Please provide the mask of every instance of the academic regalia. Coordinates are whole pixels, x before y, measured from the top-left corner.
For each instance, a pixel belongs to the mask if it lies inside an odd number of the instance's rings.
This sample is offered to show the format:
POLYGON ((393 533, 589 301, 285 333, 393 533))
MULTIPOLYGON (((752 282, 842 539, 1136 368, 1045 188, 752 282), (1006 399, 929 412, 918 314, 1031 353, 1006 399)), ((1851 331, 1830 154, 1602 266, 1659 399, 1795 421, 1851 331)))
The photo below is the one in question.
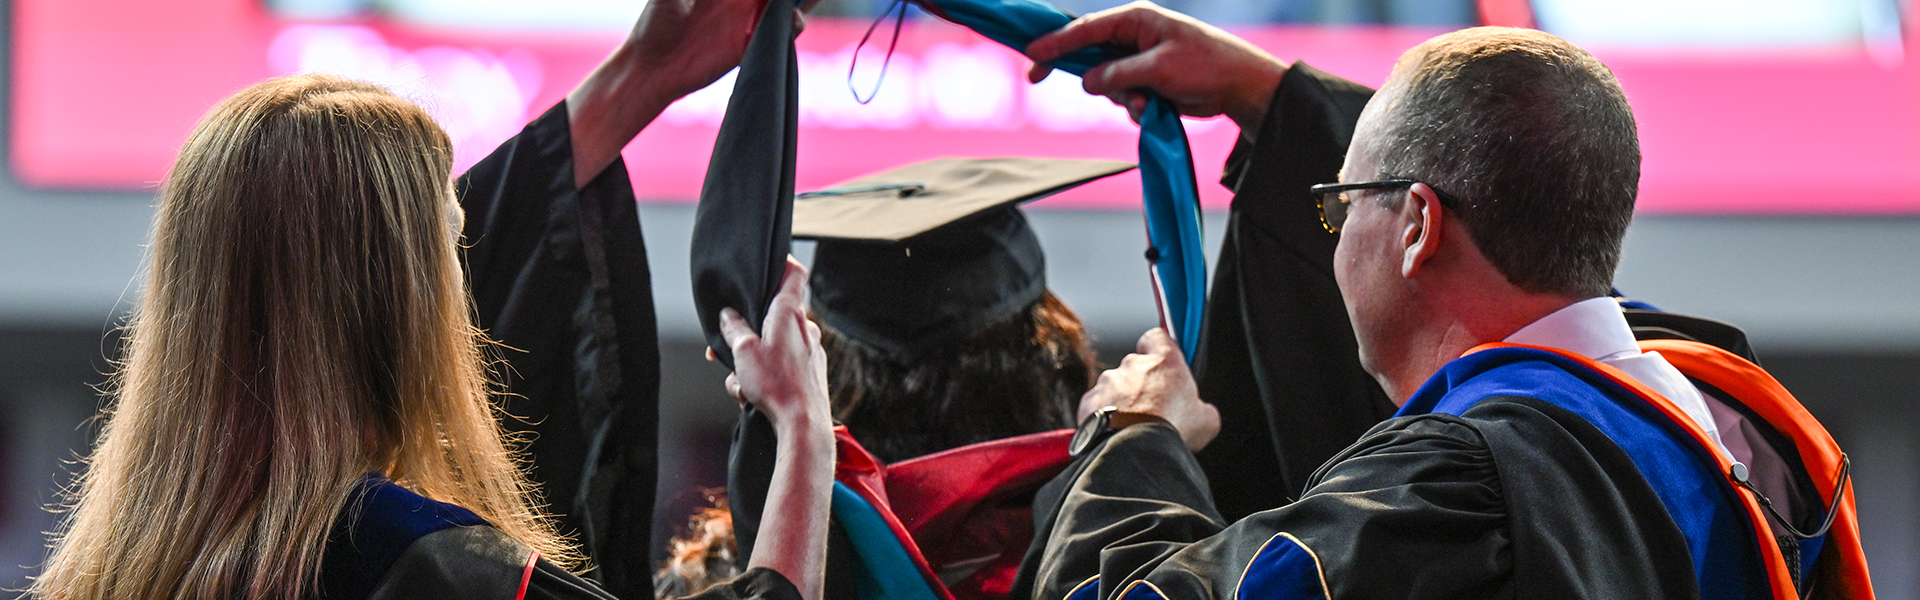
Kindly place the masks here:
POLYGON ((1630 460, 1587 428, 1562 426, 1566 416, 1527 402, 1489 402, 1463 415, 1393 420, 1369 431, 1309 481, 1309 492, 1297 502, 1228 524, 1212 508, 1199 467, 1172 426, 1153 424, 1123 428, 1043 490, 1036 504, 1041 535, 1021 572, 1036 598, 1111 598, 1136 581, 1168 598, 1229 598, 1245 587, 1248 598, 1455 597, 1676 598, 1695 597, 1683 536, 1661 515, 1653 492, 1636 477, 1630 460), (1532 590, 1565 592, 1559 596, 1517 593, 1532 590), (1579 551, 1566 553, 1568 540, 1578 541, 1579 551))
POLYGON ((1024 553, 1034 538, 1033 497, 1040 487, 1062 471, 1070 460, 1065 450, 1073 431, 1063 429, 977 443, 885 465, 866 452, 845 428, 836 428, 838 445, 837 486, 834 508, 838 535, 832 543, 846 546, 842 553, 860 558, 856 561, 829 559, 829 579, 852 580, 854 593, 863 600, 894 599, 995 600, 1007 598, 1024 553), (880 527, 860 527, 861 519, 880 522, 880 527))
POLYGON ((829 327, 908 363, 1012 317, 1039 300, 1046 293, 1045 260, 1038 238, 1017 205, 1135 168, 1129 162, 1005 157, 1001 158, 943 158, 918 163, 836 184, 826 189, 802 194, 793 209, 793 237, 818 240, 810 282, 812 312, 829 327))
POLYGON ((530 432, 531 473, 565 531, 576 532, 595 564, 594 577, 618 595, 643 598, 651 594, 651 530, 656 471, 658 344, 649 268, 633 190, 621 158, 583 187, 576 189, 567 107, 562 101, 460 177, 455 187, 465 214, 463 255, 480 325, 500 346, 489 351, 505 362, 493 371, 507 392, 495 397, 513 417, 501 422, 511 432, 530 432))
POLYGON ((1023 555, 1033 538, 1032 498, 1040 487, 1064 469, 1070 460, 1063 449, 1071 435, 1069 430, 1057 430, 970 445, 888 465, 885 479, 890 508, 901 520, 939 578, 957 600, 987 600, 1007 597, 1023 555))
MULTIPOLYGON (((1133 168, 1124 162, 1020 158, 944 159, 924 162, 852 180, 800 196, 791 209, 792 236, 816 240, 810 312, 838 334, 909 362, 930 355, 1013 318, 1041 299, 1046 290, 1044 260, 1039 241, 1016 205, 1133 168)), ((1031 500, 1034 490, 1065 466, 1067 432, 1009 431, 1006 438, 984 440, 887 465, 861 447, 854 434, 841 427, 826 584, 828 598, 968 600, 1004 597, 1032 535, 1031 500)), ((739 524, 761 513, 771 469, 772 435, 744 419, 731 451, 729 498, 739 547, 750 548, 753 529, 739 524)), ((884 419, 849 426, 887 427, 884 419)), ((897 430, 864 435, 917 435, 897 430)))
POLYGON ((1227 525, 1209 503, 1199 466, 1172 427, 1156 423, 1122 429, 1042 490, 1036 502, 1040 535, 1021 572, 1038 598, 1150 598, 1521 597, 1794 598, 1812 589, 1859 599, 1871 596, 1842 456, 1828 435, 1769 377, 1737 356, 1704 344, 1668 341, 1646 349, 1674 357, 1687 375, 1737 391, 1717 398, 1754 415, 1752 427, 1769 432, 1776 457, 1789 457, 1815 510, 1789 523, 1770 521, 1754 494, 1736 488, 1748 471, 1720 452, 1683 411, 1616 369, 1565 351, 1491 344, 1450 363, 1413 395, 1397 416, 1375 427, 1313 474, 1301 500, 1227 525))
MULTIPOLYGON (((331 533, 321 573, 321 599, 510 598, 517 600, 612 600, 617 597, 553 564, 464 508, 427 499, 377 475, 368 476, 331 533)), ((771 569, 757 568, 691 598, 702 600, 764 599, 768 600, 798 600, 800 592, 784 577, 771 569)))
MULTIPOLYGON (((1684 412, 1654 412, 1652 401, 1591 364, 1543 350, 1501 349, 1454 361, 1415 396, 1397 418, 1373 424, 1391 405, 1359 365, 1331 268, 1336 237, 1321 230, 1306 186, 1332 180, 1368 90, 1296 63, 1279 86, 1257 143, 1236 148, 1226 179, 1237 191, 1200 362, 1196 366, 1202 396, 1220 407, 1227 447, 1211 446, 1196 460, 1170 425, 1146 424, 1124 428, 1079 458, 1036 498, 1037 538, 1013 591, 1036 598, 1381 597, 1740 597, 1752 593, 1791 597, 1802 577, 1812 575, 1847 594, 1861 591, 1866 580, 1848 495, 1828 508, 1838 518, 1830 542, 1768 537, 1759 506, 1729 482, 1703 433, 1688 437, 1684 412), (1213 494, 1239 508, 1270 508, 1239 520, 1216 511, 1213 494), (1311 472, 1309 451, 1344 448, 1311 472), (1277 444, 1276 470, 1259 454, 1258 441, 1277 444), (1268 432, 1236 425, 1236 413, 1271 424, 1268 432), (1298 486, 1298 502, 1270 492, 1298 486)), ((1780 455, 1806 458, 1795 468, 1827 475, 1844 460, 1817 423, 1808 418, 1752 420, 1780 455)), ((1633 328, 1641 339, 1699 339, 1746 352, 1744 337, 1729 326, 1639 309, 1633 328)), ((1695 343, 1687 348, 1741 369, 1682 371, 1697 378, 1738 371, 1737 382, 1764 378, 1764 372, 1730 352, 1695 343)), ((1805 414, 1775 383, 1772 397, 1719 399, 1733 406, 1772 407, 1781 414, 1805 414)))
MULTIPOLYGON (((1221 514, 1230 521, 1299 496, 1310 473, 1395 410, 1374 379, 1359 365, 1357 345, 1332 273, 1332 257, 1338 238, 1321 227, 1309 186, 1336 181, 1358 118, 1373 90, 1296 62, 1278 86, 1255 143, 1241 137, 1228 159, 1221 182, 1235 191, 1217 264, 1200 351, 1192 367, 1201 396, 1214 403, 1222 415, 1222 432, 1198 456, 1221 514)), ((1647 304, 1621 298, 1628 319, 1640 339, 1684 339, 1710 343, 1757 363, 1742 331, 1725 323, 1660 311, 1647 304)))
MULTIPOLYGON (((787 0, 768 1, 738 67, 734 90, 719 129, 696 210, 690 245, 690 272, 695 310, 710 349, 721 364, 733 368, 732 351, 718 327, 721 310, 733 308, 757 333, 778 290, 790 249, 798 111, 798 73, 793 12, 798 3, 787 0)), ((776 434, 768 418, 752 405, 745 405, 736 424, 728 457, 728 500, 740 559, 751 559, 776 457, 776 434)))
MULTIPOLYGON (((1222 431, 1199 456, 1221 515, 1233 520, 1300 495, 1311 472, 1393 412, 1393 404, 1358 362, 1357 344, 1332 274, 1332 257, 1338 238, 1321 227, 1308 187, 1336 180, 1359 116, 1373 90, 1296 62, 1278 86, 1255 143, 1241 137, 1228 159, 1221 182, 1235 191, 1209 297, 1205 330, 1193 369, 1200 392, 1221 410, 1222 431)), ((1642 339, 1688 339, 1710 343, 1755 360, 1743 333, 1732 325, 1655 310, 1643 303, 1626 301, 1628 319, 1642 339)))
MULTIPOLYGON (((1138 148, 1143 210, 1148 241, 1147 257, 1161 320, 1189 361, 1198 353, 1199 332, 1205 320, 1206 268, 1202 238, 1198 187, 1184 125, 1173 103, 1147 90, 1144 107, 1136 119, 1141 127, 1138 148)), ((965 27, 1021 53, 1036 39, 1067 26, 1075 17, 1044 0, 912 0, 931 14, 965 27)), ((1103 46, 1080 48, 1051 60, 1047 66, 1081 76, 1097 65, 1124 56, 1125 50, 1103 46)))

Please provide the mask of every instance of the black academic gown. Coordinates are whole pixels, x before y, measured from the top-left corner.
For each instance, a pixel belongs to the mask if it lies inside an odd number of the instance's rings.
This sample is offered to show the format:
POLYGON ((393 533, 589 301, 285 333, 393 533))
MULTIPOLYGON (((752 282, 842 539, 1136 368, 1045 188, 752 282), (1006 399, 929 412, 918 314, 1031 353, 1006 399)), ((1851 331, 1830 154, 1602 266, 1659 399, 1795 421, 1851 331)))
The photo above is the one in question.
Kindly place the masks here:
POLYGON ((1015 596, 1045 599, 1116 597, 1138 581, 1169 598, 1235 598, 1257 553, 1299 551, 1320 572, 1293 578, 1301 597, 1622 597, 1687 597, 1696 595, 1690 564, 1674 550, 1687 545, 1632 462, 1602 434, 1569 413, 1520 401, 1490 400, 1460 416, 1426 415, 1385 421, 1395 408, 1358 363, 1356 347, 1331 269, 1337 237, 1323 231, 1308 186, 1334 181, 1357 117, 1372 91, 1296 62, 1278 87, 1257 142, 1236 147, 1225 178, 1236 193, 1196 368, 1202 396, 1220 408, 1224 431, 1197 459, 1169 425, 1130 426, 1081 457, 1036 497, 1036 537, 1013 588, 1015 596), (1514 548, 1574 548, 1570 553, 1515 553, 1514 548))
POLYGON ((640 598, 651 594, 651 517, 656 479, 657 398, 659 383, 658 343, 648 261, 632 186, 620 158, 583 188, 576 189, 568 115, 562 101, 460 177, 455 187, 465 214, 465 263, 480 325, 503 346, 493 351, 504 363, 493 370, 508 392, 495 397, 514 418, 502 420, 508 431, 530 432, 531 475, 543 490, 564 531, 575 532, 597 566, 593 576, 617 595, 640 598))
MULTIPOLYGON (((1384 392, 1359 364, 1357 345, 1331 269, 1338 237, 1323 230, 1310 186, 1336 181, 1360 113, 1374 90, 1296 62, 1278 86, 1255 144, 1242 137, 1228 158, 1221 183, 1235 191, 1215 273, 1202 340, 1193 367, 1200 395, 1216 405, 1222 416, 1221 434, 1197 456, 1220 514, 1233 521, 1300 496, 1312 472, 1396 410, 1384 392)), ((1630 307, 1624 312, 1639 339, 1682 339, 1706 342, 1757 362, 1744 334, 1736 327, 1707 319, 1630 307)))
POLYGON ((1322 229, 1310 186, 1336 181, 1356 121, 1373 90, 1296 63, 1281 81, 1255 144, 1241 140, 1228 159, 1222 182, 1235 191, 1220 252, 1194 372, 1201 396, 1218 406, 1223 430, 1199 456, 1220 513, 1232 520, 1298 497, 1313 470, 1394 411, 1394 406, 1358 362, 1357 344, 1331 270, 1337 237, 1322 229))
POLYGON ((1213 510, 1200 468, 1173 427, 1159 424, 1129 426, 1077 461, 1035 499, 1039 536, 1014 588, 1032 590, 1032 598, 1152 598, 1236 598, 1244 586, 1282 598, 1697 598, 1687 543, 1629 457, 1579 416, 1535 400, 1488 399, 1461 416, 1429 415, 1393 419, 1377 426, 1308 479, 1309 490, 1299 501, 1228 524, 1213 510))

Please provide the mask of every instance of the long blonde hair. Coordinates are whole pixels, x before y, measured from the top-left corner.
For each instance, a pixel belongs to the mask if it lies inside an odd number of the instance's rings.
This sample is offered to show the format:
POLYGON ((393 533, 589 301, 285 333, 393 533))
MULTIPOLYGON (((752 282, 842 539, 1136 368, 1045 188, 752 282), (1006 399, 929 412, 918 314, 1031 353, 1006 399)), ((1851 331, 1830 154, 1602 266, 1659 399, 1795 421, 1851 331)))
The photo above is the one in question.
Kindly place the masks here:
POLYGON ((160 194, 145 288, 133 315, 100 437, 68 499, 68 516, 54 538, 50 557, 29 593, 46 599, 169 598, 297 598, 313 594, 329 531, 365 473, 376 471, 425 496, 465 507, 560 565, 578 566, 578 550, 555 533, 496 421, 481 346, 456 251, 459 217, 450 182, 451 150, 448 136, 422 109, 376 86, 330 76, 304 75, 269 80, 240 92, 214 108, 190 135, 160 194))

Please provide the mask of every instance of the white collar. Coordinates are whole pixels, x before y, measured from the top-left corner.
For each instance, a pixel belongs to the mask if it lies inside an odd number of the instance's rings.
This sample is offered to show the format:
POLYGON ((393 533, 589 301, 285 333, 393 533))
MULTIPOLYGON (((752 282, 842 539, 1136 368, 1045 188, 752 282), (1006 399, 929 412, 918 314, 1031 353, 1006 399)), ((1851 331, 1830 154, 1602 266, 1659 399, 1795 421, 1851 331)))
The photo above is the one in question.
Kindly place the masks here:
POLYGON ((1723 453, 1733 456, 1723 441, 1719 426, 1703 394, 1681 373, 1656 352, 1643 353, 1616 300, 1609 297, 1598 297, 1571 304, 1528 325, 1506 338, 1505 342, 1563 349, 1615 367, 1675 404, 1703 429, 1723 453))
POLYGON ((1600 361, 1606 361, 1640 354, 1641 350, 1616 300, 1609 297, 1597 297, 1571 304, 1524 327, 1506 338, 1504 342, 1562 349, 1600 361))

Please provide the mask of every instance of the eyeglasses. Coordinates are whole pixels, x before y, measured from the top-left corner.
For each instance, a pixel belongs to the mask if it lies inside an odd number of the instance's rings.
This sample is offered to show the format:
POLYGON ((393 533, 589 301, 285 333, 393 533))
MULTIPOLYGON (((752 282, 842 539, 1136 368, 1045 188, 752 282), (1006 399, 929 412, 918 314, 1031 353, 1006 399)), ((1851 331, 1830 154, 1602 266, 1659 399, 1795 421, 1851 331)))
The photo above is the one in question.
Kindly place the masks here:
MULTIPOLYGON (((1420 182, 1409 179, 1388 179, 1371 182, 1348 184, 1322 184, 1311 187, 1309 192, 1317 198, 1323 227, 1330 233, 1338 233, 1347 217, 1352 203, 1351 192, 1372 189, 1387 189, 1407 187, 1420 182)), ((1459 210, 1460 202, 1451 195, 1429 185, 1439 198, 1442 205, 1449 209, 1459 210)))

